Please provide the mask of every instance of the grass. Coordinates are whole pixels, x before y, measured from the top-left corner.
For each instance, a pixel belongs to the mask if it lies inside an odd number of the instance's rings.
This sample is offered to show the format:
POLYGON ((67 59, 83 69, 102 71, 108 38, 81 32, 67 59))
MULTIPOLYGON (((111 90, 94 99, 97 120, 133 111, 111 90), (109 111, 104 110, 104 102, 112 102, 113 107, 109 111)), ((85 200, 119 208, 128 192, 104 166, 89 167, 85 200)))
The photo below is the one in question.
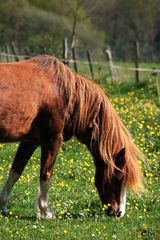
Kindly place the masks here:
MULTIPOLYGON (((36 151, 29 162, 21 178, 12 191, 8 205, 9 213, 9 217, 2 217, 0 214, 0 239, 6 240, 10 239, 57 240, 72 240, 107 239, 130 240, 141 239, 146 240, 153 239, 157 240, 160 239, 160 230, 159 226, 160 214, 160 136, 160 111, 158 105, 158 100, 156 90, 155 81, 151 79, 136 86, 130 82, 117 84, 113 87, 110 83, 102 83, 103 88, 107 90, 113 105, 132 134, 136 143, 142 149, 146 156, 146 162, 139 161, 143 171, 145 179, 145 192, 139 197, 130 193, 127 196, 127 209, 125 217, 119 221, 105 216, 96 190, 94 186, 94 166, 92 158, 86 147, 78 143, 76 138, 64 144, 58 156, 55 166, 55 170, 50 191, 50 205, 57 218, 54 220, 36 220, 35 203, 36 199, 40 166, 39 163, 40 149, 36 151)), ((0 144, 0 156, 1 160, 0 171, 0 189, 2 189, 18 145, 19 144, 0 144)))

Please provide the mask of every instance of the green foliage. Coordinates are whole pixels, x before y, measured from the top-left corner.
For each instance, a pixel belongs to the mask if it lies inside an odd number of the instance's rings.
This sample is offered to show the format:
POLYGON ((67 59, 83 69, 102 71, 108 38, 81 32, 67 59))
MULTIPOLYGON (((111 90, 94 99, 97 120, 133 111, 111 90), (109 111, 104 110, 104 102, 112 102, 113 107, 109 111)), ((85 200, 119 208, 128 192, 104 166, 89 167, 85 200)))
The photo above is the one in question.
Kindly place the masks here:
MULTIPOLYGON (((146 156, 146 161, 138 161, 142 168, 145 179, 145 190, 141 197, 128 193, 126 215, 119 221, 104 215, 98 195, 94 185, 94 166, 92 158, 86 147, 82 145, 74 139, 64 144, 58 156, 55 166, 55 170, 50 190, 50 206, 56 215, 57 219, 41 221, 35 219, 35 203, 37 191, 37 184, 39 176, 39 164, 40 150, 36 151, 29 162, 20 180, 15 186, 11 195, 8 206, 10 212, 9 217, 5 218, 0 215, 0 239, 6 240, 11 239, 33 239, 58 240, 69 239, 82 240, 96 239, 107 240, 105 239, 134 240, 140 239, 147 240, 152 239, 156 240, 160 239, 160 230, 159 226, 160 212, 159 163, 160 165, 160 152, 159 147, 160 127, 159 123, 160 115, 160 111, 157 102, 157 97, 155 81, 151 79, 137 86, 127 83, 112 85, 108 83, 103 86, 110 94, 110 98, 113 105, 132 134, 136 143, 142 150, 146 156)), ((0 188, 1 190, 12 162, 13 157, 18 146, 17 144, 0 144, 0 156, 1 160, 0 171, 0 188)))
POLYGON ((91 46, 101 43, 98 39, 91 43, 92 35, 94 39, 96 32, 93 28, 90 23, 89 17, 87 17, 85 10, 81 4, 77 11, 76 6, 76 1, 70 1, 72 0, 64 1, 39 1, 33 0, 29 1, 25 0, 17 0, 15 1, 7 0, 5 1, 0 1, 0 28, 1 34, 0 45, 3 45, 12 41, 14 41, 19 45, 23 47, 28 46, 35 52, 41 52, 45 48, 49 53, 51 49, 54 49, 54 54, 58 53, 58 47, 62 45, 62 39, 66 37, 69 39, 71 38, 72 28, 74 15, 78 10, 77 29, 78 27, 77 35, 77 39, 85 45, 87 41, 91 46), (90 34, 92 28, 93 35, 90 34))
POLYGON ((42 52, 44 48, 45 48, 49 54, 53 48, 54 50, 54 54, 58 54, 58 49, 62 44, 62 38, 68 38, 70 47, 73 37, 73 33, 75 18, 76 20, 75 34, 76 36, 76 45, 77 47, 93 49, 110 45, 117 58, 125 60, 133 60, 134 56, 134 41, 137 40, 140 42, 140 51, 144 61, 151 59, 159 59, 160 51, 160 13, 160 7, 159 0, 150 1, 152 0, 116 0, 112 1, 108 0, 50 0, 46 1, 42 0, 5 0, 7 1, 0 0, 0 33, 1 31, 0 46, 14 41, 23 47, 28 46, 35 52, 42 52))
MULTIPOLYGON (((134 46, 133 44, 136 39, 141 43, 140 47, 141 55, 147 56, 151 59, 152 56, 159 56, 159 47, 160 21, 160 7, 159 0, 149 1, 151 0, 116 0, 112 1, 108 0, 101 0, 94 12, 90 13, 97 28, 106 32, 108 37, 107 45, 109 43, 114 50, 116 54, 119 58, 123 59, 127 58, 127 60, 132 59, 133 61, 133 53, 134 46)), ((95 2, 95 0, 90 1, 95 2)))

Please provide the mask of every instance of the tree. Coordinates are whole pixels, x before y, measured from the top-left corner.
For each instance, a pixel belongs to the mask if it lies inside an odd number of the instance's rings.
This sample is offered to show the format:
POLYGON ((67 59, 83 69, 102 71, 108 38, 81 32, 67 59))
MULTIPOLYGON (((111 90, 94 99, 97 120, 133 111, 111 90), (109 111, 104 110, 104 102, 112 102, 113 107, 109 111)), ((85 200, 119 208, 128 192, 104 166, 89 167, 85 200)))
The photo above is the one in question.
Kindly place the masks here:
POLYGON ((129 50, 129 42, 131 46, 133 41, 138 40, 144 48, 151 48, 150 46, 154 44, 154 41, 156 33, 159 28, 156 23, 157 21, 158 13, 160 10, 159 0, 149 1, 151 0, 111 0, 113 1, 107 0, 102 0, 94 14, 100 18, 93 18, 93 22, 96 27, 100 30, 105 31, 108 37, 107 38, 108 43, 118 52, 124 56, 124 53, 129 50))
POLYGON ((70 39, 71 44, 73 37, 76 33, 77 25, 79 30, 77 34, 80 41, 84 46, 89 43, 93 46, 100 43, 98 38, 92 41, 93 35, 97 33, 92 27, 84 9, 79 0, 76 1, 72 0, 60 0, 62 1, 52 0, 45 1, 39 0, 15 0, 14 2, 11 0, 4 1, 0 1, 0 28, 1 32, 0 45, 4 44, 7 42, 16 41, 20 45, 29 45, 33 49, 37 51, 41 51, 44 47, 47 49, 53 49, 57 52, 62 42, 62 38, 66 37, 70 39), (92 34, 88 34, 88 32, 92 32, 92 34), (62 7, 63 4, 66 7, 62 7))

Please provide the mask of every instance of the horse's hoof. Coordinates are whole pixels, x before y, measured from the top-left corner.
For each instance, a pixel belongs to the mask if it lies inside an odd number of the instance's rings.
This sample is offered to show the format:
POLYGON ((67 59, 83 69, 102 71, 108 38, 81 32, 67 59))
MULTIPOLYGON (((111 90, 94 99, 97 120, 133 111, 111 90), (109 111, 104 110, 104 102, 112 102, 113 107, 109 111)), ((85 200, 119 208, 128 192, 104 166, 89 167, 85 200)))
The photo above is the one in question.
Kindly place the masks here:
POLYGON ((0 214, 1 212, 2 216, 6 216, 4 217, 8 216, 8 212, 7 207, 1 207, 0 210, 0 214))
POLYGON ((46 220, 49 219, 47 220, 52 219, 56 219, 55 215, 53 213, 50 209, 47 209, 47 210, 40 212, 37 213, 37 219, 39 220, 43 219, 41 220, 46 220))

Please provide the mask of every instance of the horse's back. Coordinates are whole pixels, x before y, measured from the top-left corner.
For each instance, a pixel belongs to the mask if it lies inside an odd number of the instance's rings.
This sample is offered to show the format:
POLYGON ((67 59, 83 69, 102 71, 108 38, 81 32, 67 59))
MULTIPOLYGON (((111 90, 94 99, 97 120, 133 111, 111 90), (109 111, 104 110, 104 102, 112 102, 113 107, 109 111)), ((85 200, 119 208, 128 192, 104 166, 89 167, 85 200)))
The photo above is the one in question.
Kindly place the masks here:
POLYGON ((48 81, 43 73, 39 73, 33 65, 28 63, 27 61, 16 63, 6 63, 0 64, 0 141, 10 141, 18 139, 29 132, 32 124, 38 113, 43 103, 45 103, 48 89, 47 84, 49 85, 48 81))

